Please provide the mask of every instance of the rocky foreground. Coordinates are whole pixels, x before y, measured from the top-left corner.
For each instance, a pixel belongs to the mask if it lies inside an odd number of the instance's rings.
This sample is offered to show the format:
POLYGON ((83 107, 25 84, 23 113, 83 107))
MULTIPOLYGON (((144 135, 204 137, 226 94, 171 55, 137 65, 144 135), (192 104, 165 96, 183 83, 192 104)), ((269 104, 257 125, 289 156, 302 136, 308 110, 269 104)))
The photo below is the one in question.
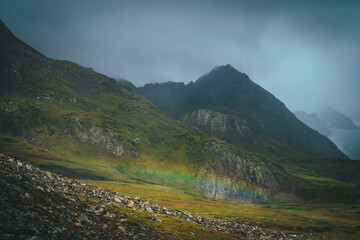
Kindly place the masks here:
POLYGON ((166 215, 192 222, 205 228, 233 234, 234 238, 245 239, 310 239, 305 236, 268 231, 257 227, 237 223, 214 220, 192 215, 178 210, 173 210, 166 207, 144 201, 139 198, 132 198, 101 188, 84 184, 60 175, 41 170, 27 162, 23 162, 0 153, 0 239, 183 239, 184 237, 176 235, 166 236, 153 227, 148 226, 139 221, 134 220, 133 214, 129 209, 141 212, 146 212, 143 217, 164 224, 166 215))

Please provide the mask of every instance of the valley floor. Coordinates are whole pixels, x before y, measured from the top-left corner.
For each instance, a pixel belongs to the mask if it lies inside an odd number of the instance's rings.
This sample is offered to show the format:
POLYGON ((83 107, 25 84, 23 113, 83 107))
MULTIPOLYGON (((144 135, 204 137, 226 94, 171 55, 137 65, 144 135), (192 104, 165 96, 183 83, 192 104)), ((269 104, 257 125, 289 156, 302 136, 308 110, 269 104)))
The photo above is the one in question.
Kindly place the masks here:
MULTIPOLYGON (((287 204, 239 204, 217 201, 201 197, 198 193, 161 184, 129 176, 122 176, 107 160, 86 158, 75 158, 67 160, 22 141, 8 137, 1 137, 0 142, 0 151, 18 159, 29 161, 42 169, 72 177, 82 178, 77 181, 130 196, 134 199, 138 196, 147 201, 178 210, 189 212, 193 215, 216 220, 235 222, 251 226, 257 226, 270 231, 300 234, 306 233, 309 237, 317 239, 357 239, 360 234, 360 203, 357 199, 356 184, 349 182, 343 182, 314 171, 324 165, 320 160, 302 163, 299 159, 292 160, 300 163, 295 168, 289 163, 288 169, 312 183, 310 191, 315 197, 307 203, 287 204)), ((25 167, 13 166, 17 161, 16 159, 12 164, 4 160, 8 157, 2 157, 0 168, 6 172, 1 172, 1 214, 7 214, 9 218, 21 210, 18 206, 26 206, 36 201, 49 198, 53 195, 34 189, 38 185, 38 181, 53 187, 62 179, 68 179, 55 174, 50 175, 60 179, 50 183, 48 179, 35 178, 35 186, 30 177, 24 177, 21 181, 15 176, 33 174, 41 176, 38 169, 34 167, 30 170, 25 167), (15 173, 10 173, 5 164, 10 164, 12 169, 15 173), (31 195, 31 191, 36 192, 35 198, 31 195), (27 192, 31 198, 25 197, 27 192), (4 209, 10 209, 8 213, 4 209)), ((234 239, 234 235, 206 229, 197 224, 169 216, 161 216, 167 221, 157 222, 147 218, 157 213, 138 212, 129 208, 118 206, 114 211, 124 212, 119 215, 126 215, 129 221, 140 222, 151 228, 156 228, 156 233, 169 237, 172 233, 180 234, 182 238, 213 239, 234 239)), ((74 205, 85 210, 89 204, 95 206, 94 215, 101 205, 107 206, 95 199, 89 199, 83 202, 79 198, 87 199, 78 193, 72 194, 79 205, 65 197, 58 198, 61 205, 74 211, 74 205)), ((354 175, 359 171, 358 161, 342 161, 328 162, 333 165, 328 165, 328 173, 334 169, 354 175)), ((18 234, 22 225, 15 221, 10 225, 5 225, 6 220, 1 220, 2 234, 6 230, 18 234)), ((55 218, 61 218, 50 204, 45 206, 43 215, 46 220, 51 210, 55 218)), ((24 219, 35 224, 31 216, 38 213, 33 209, 22 209, 25 211, 24 219)), ((70 216, 69 229, 75 229, 75 217, 70 216)), ((98 227, 92 229, 99 229, 102 220, 101 215, 95 222, 98 227)), ((7 219, 6 215, 2 215, 0 219, 7 219)), ((24 234, 28 234, 28 228, 24 229, 24 234)), ((76 210, 79 215, 84 210, 76 210)), ((175 239, 180 237, 176 235, 172 235, 175 239)), ((288 159, 287 154, 283 159, 288 159)), ((47 227, 52 228, 48 223, 47 227)))
POLYGON ((128 197, 108 190, 78 182, 60 175, 40 170, 32 165, 1 154, 0 159, 1 163, 0 167, 1 175, 0 181, 1 213, 0 235, 1 239, 310 239, 309 236, 270 231, 258 227, 234 222, 215 220, 194 215, 190 213, 170 208, 136 198, 128 197))
POLYGON ((140 196, 144 199, 169 207, 174 208, 200 216, 208 218, 241 223, 260 227, 272 231, 278 231, 299 234, 307 233, 311 238, 322 239, 358 239, 360 232, 360 204, 326 203, 317 202, 301 203, 255 204, 237 204, 213 200, 194 195, 181 190, 159 185, 133 181, 110 181, 78 180, 81 182, 101 187, 122 193, 133 197, 140 196))

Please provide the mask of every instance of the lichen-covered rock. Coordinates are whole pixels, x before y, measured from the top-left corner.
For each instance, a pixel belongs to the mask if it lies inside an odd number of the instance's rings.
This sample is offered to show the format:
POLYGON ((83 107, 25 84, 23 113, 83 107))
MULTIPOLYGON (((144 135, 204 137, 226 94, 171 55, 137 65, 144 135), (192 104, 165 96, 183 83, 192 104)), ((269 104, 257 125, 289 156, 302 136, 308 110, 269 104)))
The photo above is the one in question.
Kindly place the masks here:
POLYGON ((200 109, 189 113, 185 114, 180 120, 190 127, 202 132, 204 132, 210 135, 224 139, 244 138, 249 134, 250 130, 246 121, 235 116, 220 113, 205 109, 200 109))
POLYGON ((290 174, 283 168, 258 157, 254 156, 250 157, 242 157, 233 153, 232 149, 228 149, 223 144, 213 143, 209 143, 203 148, 203 153, 210 157, 207 162, 201 166, 199 173, 200 178, 207 180, 201 182, 200 187, 204 196, 216 199, 230 201, 240 203, 253 203, 279 201, 297 201, 301 200, 301 193, 298 188, 300 180, 290 174))

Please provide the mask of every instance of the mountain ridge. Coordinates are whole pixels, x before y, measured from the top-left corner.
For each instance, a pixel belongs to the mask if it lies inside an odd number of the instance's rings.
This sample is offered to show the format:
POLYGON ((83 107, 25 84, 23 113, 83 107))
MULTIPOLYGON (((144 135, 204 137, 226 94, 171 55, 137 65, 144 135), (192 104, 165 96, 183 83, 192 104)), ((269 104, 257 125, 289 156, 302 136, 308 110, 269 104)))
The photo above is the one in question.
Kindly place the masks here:
MULTIPOLYGON (((233 115, 247 122, 248 126, 251 130, 250 138, 264 139, 265 143, 269 139, 273 139, 298 147, 309 149, 318 153, 339 157, 348 158, 330 140, 308 127, 296 118, 294 114, 289 111, 284 104, 273 95, 255 83, 244 73, 239 72, 230 65, 225 65, 216 67, 208 73, 202 76, 196 81, 190 85, 183 85, 182 98, 177 97, 177 101, 172 101, 173 105, 167 104, 162 106, 161 102, 170 102, 163 98, 156 98, 164 92, 161 87, 170 83, 152 85, 152 95, 150 98, 144 86, 141 91, 135 90, 162 108, 163 111, 175 119, 184 118, 185 115, 200 109, 206 109, 217 112, 221 114, 233 115)), ((238 142, 230 142, 234 144, 238 143, 243 146, 245 140, 238 142)), ((166 95, 173 96, 170 87, 166 95)), ((227 139, 227 137, 216 135, 222 139, 227 139)), ((173 90, 178 93, 179 89, 173 90)), ((212 135, 208 130, 206 133, 212 135)))

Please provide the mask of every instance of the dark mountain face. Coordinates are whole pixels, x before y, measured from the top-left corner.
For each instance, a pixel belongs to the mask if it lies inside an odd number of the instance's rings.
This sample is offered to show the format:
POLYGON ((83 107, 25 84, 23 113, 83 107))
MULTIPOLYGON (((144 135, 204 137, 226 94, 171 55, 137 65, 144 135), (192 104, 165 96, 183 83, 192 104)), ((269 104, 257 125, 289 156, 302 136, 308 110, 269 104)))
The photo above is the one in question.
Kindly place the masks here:
MULTIPOLYGON (((159 105, 166 113, 176 119, 186 119, 186 123, 211 135, 227 140, 234 139, 230 143, 239 144, 250 149, 256 149, 257 146, 273 140, 299 147, 308 149, 325 155, 341 157, 346 157, 330 140, 308 127, 297 119, 294 114, 289 111, 284 104, 267 91, 250 80, 246 74, 239 72, 230 65, 226 65, 215 68, 209 73, 202 76, 193 84, 186 86, 186 90, 181 100, 172 101, 173 105, 163 106, 159 105), (208 127, 201 129, 199 120, 193 117, 200 115, 192 112, 200 109, 208 109, 223 114, 235 116, 245 122, 249 130, 247 134, 236 138, 233 137, 229 138, 227 133, 221 134, 210 131, 208 127), (249 148, 249 144, 244 145, 245 139, 255 139, 253 146, 249 148)), ((153 86, 151 93, 156 96, 157 88, 161 88, 161 84, 153 86)), ((168 95, 172 95, 171 89, 169 89, 168 95)), ((229 129, 229 131, 236 132, 236 129, 229 129)), ((139 92, 147 97, 147 93, 139 92)), ((162 101, 166 101, 165 97, 162 101)))
POLYGON ((142 87, 137 88, 135 91, 140 94, 142 95, 152 102, 161 107, 171 106, 179 103, 187 93, 187 89, 192 85, 186 85, 183 83, 167 82, 165 83, 155 83, 147 84, 142 87))

